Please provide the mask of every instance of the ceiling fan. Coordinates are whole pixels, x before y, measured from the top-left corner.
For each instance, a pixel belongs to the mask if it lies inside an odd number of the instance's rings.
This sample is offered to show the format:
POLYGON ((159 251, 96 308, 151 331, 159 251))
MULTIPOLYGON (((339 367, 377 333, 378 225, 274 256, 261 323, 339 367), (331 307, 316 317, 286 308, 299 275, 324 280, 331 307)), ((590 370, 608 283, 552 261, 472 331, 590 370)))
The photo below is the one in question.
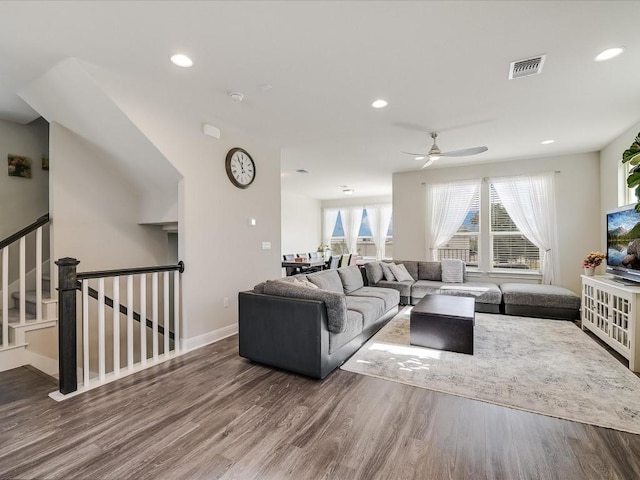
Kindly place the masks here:
MULTIPOLYGON (((432 132, 430 135, 433 140, 433 144, 428 153, 420 153, 402 152, 404 153, 418 157, 428 157, 427 161, 422 168, 428 167, 441 157, 461 157, 474 155, 485 152, 489 149, 485 146, 468 148, 447 152, 442 152, 436 143, 438 135, 436 132, 432 132)), ((423 158, 416 158, 421 159, 423 158)))

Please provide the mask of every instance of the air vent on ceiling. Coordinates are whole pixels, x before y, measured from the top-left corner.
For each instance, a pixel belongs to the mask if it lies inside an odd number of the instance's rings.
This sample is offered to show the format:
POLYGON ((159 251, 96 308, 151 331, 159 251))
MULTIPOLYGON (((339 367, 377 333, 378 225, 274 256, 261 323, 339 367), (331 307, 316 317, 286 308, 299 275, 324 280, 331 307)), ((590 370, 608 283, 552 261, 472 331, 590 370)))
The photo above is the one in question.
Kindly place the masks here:
POLYGON ((512 62, 510 65, 509 75, 509 79, 521 78, 522 77, 534 75, 541 73, 546 58, 546 54, 512 62))

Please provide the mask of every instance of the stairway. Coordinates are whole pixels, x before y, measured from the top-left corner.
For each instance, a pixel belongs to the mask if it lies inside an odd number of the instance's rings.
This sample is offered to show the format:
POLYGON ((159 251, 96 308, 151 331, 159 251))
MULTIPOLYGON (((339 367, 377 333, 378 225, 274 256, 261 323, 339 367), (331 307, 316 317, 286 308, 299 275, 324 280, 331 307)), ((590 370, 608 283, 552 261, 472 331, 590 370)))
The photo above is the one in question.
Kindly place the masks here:
POLYGON ((43 357, 28 351, 27 332, 35 330, 56 328, 57 322, 57 301, 51 298, 50 291, 50 280, 48 276, 43 276, 42 283, 42 318, 37 319, 37 291, 33 290, 25 292, 25 323, 20 323, 20 292, 14 292, 9 295, 10 300, 8 312, 8 333, 9 347, 3 348, 2 330, 0 328, 0 371, 28 364, 32 365, 52 375, 55 365, 43 357))

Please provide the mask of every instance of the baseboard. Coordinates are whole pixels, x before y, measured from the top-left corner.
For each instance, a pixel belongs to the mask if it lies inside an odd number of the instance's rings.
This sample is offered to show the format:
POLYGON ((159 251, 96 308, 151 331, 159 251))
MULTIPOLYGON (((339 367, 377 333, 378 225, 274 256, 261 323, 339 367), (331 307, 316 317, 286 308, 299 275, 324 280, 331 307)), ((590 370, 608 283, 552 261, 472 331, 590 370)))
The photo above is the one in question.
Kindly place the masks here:
POLYGON ((238 324, 233 324, 193 338, 185 339, 184 338, 182 347, 184 352, 190 351, 212 343, 214 343, 230 336, 238 333, 238 324))
POLYGON ((53 359, 33 352, 27 349, 25 352, 26 364, 30 365, 35 368, 51 376, 57 376, 59 368, 59 363, 57 359, 53 359))

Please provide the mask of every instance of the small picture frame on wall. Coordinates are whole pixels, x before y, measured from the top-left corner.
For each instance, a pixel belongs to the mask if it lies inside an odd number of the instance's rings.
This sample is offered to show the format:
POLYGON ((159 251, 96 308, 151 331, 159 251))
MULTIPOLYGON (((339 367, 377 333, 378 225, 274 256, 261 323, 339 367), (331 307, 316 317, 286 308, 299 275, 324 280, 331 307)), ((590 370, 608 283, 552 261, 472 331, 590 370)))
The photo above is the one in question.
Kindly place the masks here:
POLYGON ((49 156, 45 154, 42 154, 42 170, 48 171, 49 169, 49 156))
POLYGON ((8 154, 8 175, 11 176, 26 178, 32 178, 31 167, 31 159, 27 157, 12 154, 8 154))

